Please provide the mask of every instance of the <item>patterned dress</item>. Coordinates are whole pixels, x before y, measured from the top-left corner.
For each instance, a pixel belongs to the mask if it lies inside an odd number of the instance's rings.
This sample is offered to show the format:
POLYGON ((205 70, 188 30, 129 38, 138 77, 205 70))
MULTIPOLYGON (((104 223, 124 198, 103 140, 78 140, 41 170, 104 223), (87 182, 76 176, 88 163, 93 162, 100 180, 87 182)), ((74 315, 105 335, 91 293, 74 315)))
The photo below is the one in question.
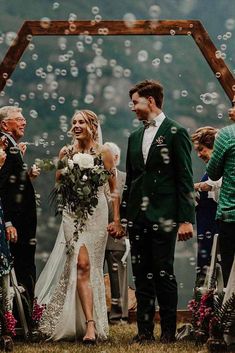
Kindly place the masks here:
POLYGON ((5 275, 9 274, 12 264, 12 260, 10 254, 8 243, 6 239, 5 230, 5 225, 3 219, 3 212, 1 202, 0 203, 0 278, 5 275))
POLYGON ((2 294, 9 289, 5 287, 8 282, 8 278, 7 278, 12 266, 12 260, 9 249, 8 243, 6 239, 5 228, 5 226, 3 218, 3 212, 1 202, 0 203, 0 326, 2 327, 3 331, 0 330, 0 334, 4 332, 6 328, 5 327, 5 321, 3 321, 3 316, 6 309, 5 295, 2 294))

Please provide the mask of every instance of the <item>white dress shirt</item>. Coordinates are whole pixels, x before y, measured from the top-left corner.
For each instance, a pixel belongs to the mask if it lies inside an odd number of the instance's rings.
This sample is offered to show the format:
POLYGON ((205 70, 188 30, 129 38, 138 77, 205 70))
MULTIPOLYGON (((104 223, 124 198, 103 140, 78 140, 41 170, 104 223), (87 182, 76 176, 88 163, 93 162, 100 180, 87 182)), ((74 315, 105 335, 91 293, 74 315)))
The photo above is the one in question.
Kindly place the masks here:
POLYGON ((145 129, 143 137, 142 146, 142 151, 143 155, 144 163, 146 163, 149 151, 150 148, 154 138, 160 126, 166 117, 164 113, 162 111, 160 114, 153 119, 156 122, 156 126, 149 126, 149 127, 145 129))

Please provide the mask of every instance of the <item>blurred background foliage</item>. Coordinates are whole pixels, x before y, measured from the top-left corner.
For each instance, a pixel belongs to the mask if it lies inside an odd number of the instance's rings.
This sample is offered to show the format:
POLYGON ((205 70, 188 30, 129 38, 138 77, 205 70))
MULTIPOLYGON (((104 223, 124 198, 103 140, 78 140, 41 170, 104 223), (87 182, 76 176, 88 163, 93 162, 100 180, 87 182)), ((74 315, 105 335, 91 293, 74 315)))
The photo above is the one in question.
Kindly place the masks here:
MULTIPOLYGON (((128 91, 133 84, 146 78, 159 80, 164 86, 165 92, 164 111, 167 116, 180 122, 191 134, 200 126, 208 125, 219 127, 228 124, 227 111, 230 106, 230 102, 204 58, 190 36, 91 36, 87 35, 76 36, 33 37, 4 91, 0 93, 0 106, 13 104, 21 106, 28 123, 24 141, 29 142, 26 158, 29 166, 34 162, 35 158, 52 159, 56 157, 61 147, 71 140, 67 135, 70 125, 70 119, 76 109, 91 109, 97 113, 102 124, 103 140, 116 142, 122 148, 122 155, 120 169, 125 170, 125 155, 128 136, 138 123, 130 109, 128 91)), ((50 20, 107 20, 122 19, 126 21, 137 19, 200 19, 232 72, 235 72, 235 43, 234 39, 235 19, 235 2, 230 0, 146 0, 142 1, 124 0, 120 1, 108 0, 66 0, 60 1, 40 0, 0 0, 0 60, 2 61, 8 48, 24 20, 41 20, 42 26, 49 25, 50 20)), ((41 204, 38 208, 38 246, 37 250, 38 272, 40 272, 53 246, 58 229, 60 220, 54 217, 55 211, 50 205, 48 198, 54 183, 54 172, 42 172, 35 184, 35 188, 41 199, 41 204)), ((184 307, 191 294, 195 277, 196 253, 195 240, 186 244, 178 244, 176 254, 176 269, 180 290, 180 307, 184 307)), ((205 168, 193 151, 194 178, 197 182, 205 168)))

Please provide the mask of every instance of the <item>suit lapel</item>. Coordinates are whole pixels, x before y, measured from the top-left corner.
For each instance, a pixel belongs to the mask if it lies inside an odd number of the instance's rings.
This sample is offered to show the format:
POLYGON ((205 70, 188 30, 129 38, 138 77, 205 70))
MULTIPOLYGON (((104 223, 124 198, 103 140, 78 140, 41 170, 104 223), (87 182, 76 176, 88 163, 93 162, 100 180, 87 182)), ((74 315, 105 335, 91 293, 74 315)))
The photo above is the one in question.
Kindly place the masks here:
MULTIPOLYGON (((23 159, 20 149, 15 155, 18 160, 21 166, 22 164, 23 166, 24 161, 23 163, 23 159)), ((16 147, 10 139, 8 139, 9 145, 9 151, 11 147, 15 148, 16 147)))
POLYGON ((142 148, 142 144, 144 132, 145 131, 144 127, 142 127, 138 130, 138 134, 136 140, 136 146, 138 157, 137 155, 138 161, 141 165, 143 168, 145 165, 143 155, 142 148))
MULTIPOLYGON (((4 134, 6 133, 1 132, 1 136, 3 136, 7 137, 8 145, 8 146, 9 152, 11 148, 18 148, 18 146, 14 140, 9 134, 4 134)), ((16 156, 18 159, 21 165, 25 162, 23 162, 23 157, 22 153, 19 148, 19 150, 16 154, 16 156)))
POLYGON ((157 145, 156 140, 158 138, 161 136, 164 137, 165 132, 167 131, 170 125, 170 122, 168 118, 166 117, 160 126, 154 138, 150 147, 146 163, 146 166, 149 161, 153 152, 154 152, 156 145, 157 145))

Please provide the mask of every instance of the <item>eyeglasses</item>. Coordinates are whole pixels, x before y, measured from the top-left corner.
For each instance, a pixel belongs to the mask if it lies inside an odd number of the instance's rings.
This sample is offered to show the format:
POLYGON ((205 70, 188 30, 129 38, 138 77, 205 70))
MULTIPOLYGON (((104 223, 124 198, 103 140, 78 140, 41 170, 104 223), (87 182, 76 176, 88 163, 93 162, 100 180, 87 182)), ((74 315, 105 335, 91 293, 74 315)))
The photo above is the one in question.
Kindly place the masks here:
POLYGON ((20 117, 12 118, 14 117, 10 118, 12 117, 4 119, 4 121, 13 120, 17 121, 18 122, 26 122, 26 119, 22 117, 20 117))

